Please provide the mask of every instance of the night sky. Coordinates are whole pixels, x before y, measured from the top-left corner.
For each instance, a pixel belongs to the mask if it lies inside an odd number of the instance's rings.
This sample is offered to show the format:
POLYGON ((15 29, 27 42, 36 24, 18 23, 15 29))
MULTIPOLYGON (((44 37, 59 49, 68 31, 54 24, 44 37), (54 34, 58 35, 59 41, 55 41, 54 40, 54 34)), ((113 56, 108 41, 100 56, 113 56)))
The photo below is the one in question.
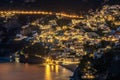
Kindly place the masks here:
POLYGON ((32 2, 28 3, 25 3, 25 0, 0 0, 0 5, 1 5, 0 9, 5 9, 3 8, 10 9, 31 9, 35 10, 33 9, 40 10, 48 10, 52 11, 50 10, 57 11, 76 11, 74 12, 83 11, 89 11, 87 10, 92 9, 94 10, 98 8, 101 8, 103 5, 108 4, 112 5, 115 4, 120 4, 120 0, 34 0, 37 2, 30 3, 32 2))

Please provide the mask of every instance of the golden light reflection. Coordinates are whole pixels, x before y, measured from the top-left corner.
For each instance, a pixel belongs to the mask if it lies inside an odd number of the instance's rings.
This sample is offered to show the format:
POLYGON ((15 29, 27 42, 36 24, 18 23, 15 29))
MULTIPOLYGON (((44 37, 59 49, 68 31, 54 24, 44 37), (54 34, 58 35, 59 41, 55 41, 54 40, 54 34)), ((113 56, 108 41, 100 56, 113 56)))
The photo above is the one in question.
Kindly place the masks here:
POLYGON ((50 65, 46 65, 45 70, 45 80, 52 80, 51 76, 50 65))
POLYGON ((51 71, 56 73, 57 75, 59 72, 59 65, 46 65, 46 73, 47 77, 46 75, 47 78, 52 78, 50 77, 51 75, 51 71))
POLYGON ((54 65, 51 65, 51 70, 54 71, 54 65))
POLYGON ((51 70, 55 72, 57 74, 59 71, 59 66, 57 65, 50 65, 51 70))
POLYGON ((55 72, 58 73, 59 71, 59 66, 57 65, 55 65, 55 72))

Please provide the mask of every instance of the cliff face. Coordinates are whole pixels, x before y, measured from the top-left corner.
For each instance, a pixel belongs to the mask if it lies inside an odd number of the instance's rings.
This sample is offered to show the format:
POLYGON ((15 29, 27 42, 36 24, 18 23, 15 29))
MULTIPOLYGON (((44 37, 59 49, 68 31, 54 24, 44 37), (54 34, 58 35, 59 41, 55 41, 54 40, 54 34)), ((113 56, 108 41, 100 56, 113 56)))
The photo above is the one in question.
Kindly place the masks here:
POLYGON ((16 21, 18 20, 14 18, 13 20, 13 18, 6 20, 0 17, 1 21, 0 28, 0 56, 9 56, 11 53, 12 52, 14 51, 11 49, 15 48, 13 46, 13 40, 16 34, 20 29, 20 26, 18 21, 16 21))

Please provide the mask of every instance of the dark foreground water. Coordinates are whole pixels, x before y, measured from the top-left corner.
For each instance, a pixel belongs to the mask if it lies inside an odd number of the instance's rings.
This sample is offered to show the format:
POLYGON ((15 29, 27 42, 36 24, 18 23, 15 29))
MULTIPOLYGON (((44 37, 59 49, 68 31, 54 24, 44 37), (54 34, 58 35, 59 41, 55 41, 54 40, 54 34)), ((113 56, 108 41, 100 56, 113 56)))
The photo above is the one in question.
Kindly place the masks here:
POLYGON ((57 65, 53 66, 46 65, 44 66, 33 65, 25 64, 16 64, 10 63, 12 64, 6 63, 5 64, 3 63, 1 64, 0 65, 0 80, 69 80, 69 76, 73 75, 72 74, 72 72, 62 67, 57 65))

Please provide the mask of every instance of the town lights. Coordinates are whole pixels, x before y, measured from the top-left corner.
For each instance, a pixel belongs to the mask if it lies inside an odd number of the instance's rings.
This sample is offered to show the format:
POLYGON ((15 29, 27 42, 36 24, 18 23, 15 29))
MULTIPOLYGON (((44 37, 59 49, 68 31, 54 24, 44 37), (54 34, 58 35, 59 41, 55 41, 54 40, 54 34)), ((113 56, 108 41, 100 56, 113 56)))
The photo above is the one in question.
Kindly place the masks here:
POLYGON ((34 12, 30 11, 29 14, 32 14, 34 12))
POLYGON ((16 10, 12 10, 10 11, 0 11, 0 14, 12 13, 15 14, 34 14, 38 15, 36 14, 47 15, 53 15, 66 17, 71 18, 84 18, 81 16, 71 14, 61 13, 50 12, 44 11, 24 11, 16 10))

